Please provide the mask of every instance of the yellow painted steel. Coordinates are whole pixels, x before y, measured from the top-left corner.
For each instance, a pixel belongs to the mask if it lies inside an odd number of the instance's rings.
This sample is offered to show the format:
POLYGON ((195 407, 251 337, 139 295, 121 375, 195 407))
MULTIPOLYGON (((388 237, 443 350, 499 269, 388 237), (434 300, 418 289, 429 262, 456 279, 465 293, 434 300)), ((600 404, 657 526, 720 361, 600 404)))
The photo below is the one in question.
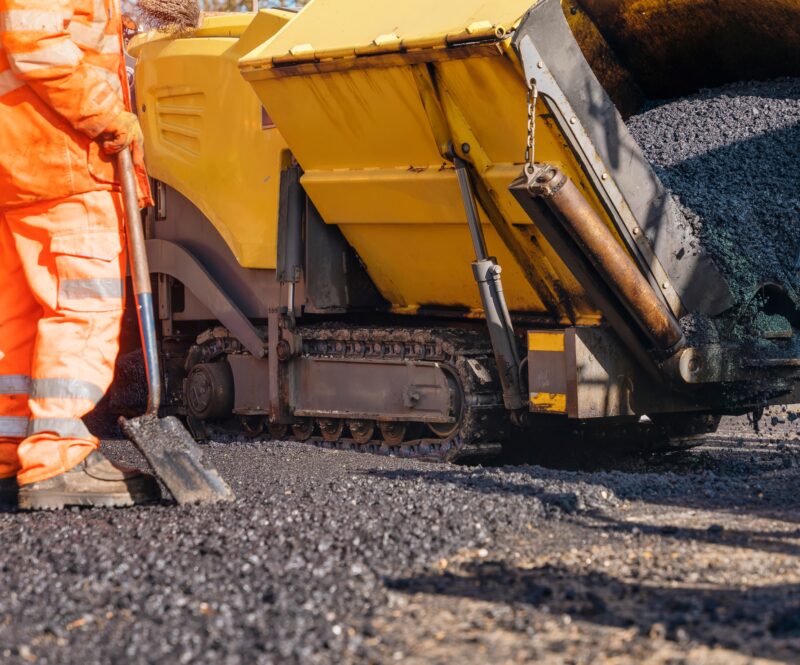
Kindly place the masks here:
POLYGON ((565 348, 565 336, 563 332, 528 332, 528 351, 564 352, 565 348))
POLYGON ((398 51, 402 49, 429 49, 497 34, 512 27, 533 3, 532 0, 454 0, 390 2, 386 0, 312 0, 303 10, 295 22, 269 43, 256 49, 243 59, 242 65, 255 67, 268 66, 276 62, 296 62, 398 51))
POLYGON ((286 144, 278 129, 271 125, 264 127, 261 104, 251 88, 239 75, 237 64, 240 57, 275 34, 294 14, 266 9, 258 14, 240 14, 206 17, 199 30, 189 37, 174 39, 157 32, 137 37, 129 48, 138 59, 136 74, 136 96, 139 115, 144 130, 146 159, 150 174, 181 192, 199 208, 221 234, 241 265, 250 268, 274 268, 276 264, 277 222, 280 170, 288 156, 286 144))
MULTIPOLYGON (((304 170, 303 186, 326 222, 337 225, 358 253, 379 290, 398 311, 414 311, 421 306, 459 307, 479 316, 482 307, 469 265, 474 256, 452 161, 441 155, 451 141, 461 157, 473 164, 481 187, 495 204, 480 211, 489 250, 502 264, 505 293, 511 310, 549 316, 560 322, 595 326, 601 317, 569 270, 508 192, 508 185, 520 174, 526 143, 526 86, 506 33, 516 25, 533 0, 447 0, 435 3, 412 0, 398 5, 384 0, 368 3, 352 0, 313 0, 279 35, 244 56, 239 64, 304 170), (459 45, 461 36, 473 34, 468 43, 459 45), (338 30, 327 29, 335 21, 338 30)), ((541 104, 537 108, 537 160, 557 163, 582 187, 599 212, 605 215, 566 144, 541 104)))
MULTIPOLYGON (((277 10, 209 16, 191 36, 175 39, 156 33, 137 38, 131 47, 138 57, 137 94, 151 173, 189 197, 213 223, 244 267, 275 267, 279 171, 292 155, 304 169, 302 184, 327 223, 338 225, 395 311, 409 313, 430 305, 463 309, 465 316, 481 316, 481 306, 471 273, 472 248, 448 146, 471 164, 488 246, 503 267, 505 293, 512 310, 544 315, 563 324, 596 325, 601 317, 569 270, 508 193, 508 185, 521 171, 527 128, 525 82, 508 37, 534 0, 370 0, 313 0, 297 15, 277 10), (260 101, 277 127, 263 128, 260 101)), ((590 64, 621 108, 636 108, 645 74, 684 59, 690 73, 699 71, 700 52, 729 29, 759 33, 763 39, 742 44, 748 62, 762 63, 766 34, 791 51, 797 41, 798 0, 709 0, 574 0, 564 4, 565 14, 590 64), (754 19, 770 6, 773 26, 765 28, 754 19)), ((559 164, 611 226, 565 141, 540 102, 536 109, 537 160, 559 164)), ((741 63, 724 49, 712 49, 714 57, 741 63)))
POLYGON ((567 395, 562 393, 531 393, 530 398, 531 410, 540 412, 557 413, 566 413, 567 401, 567 395))

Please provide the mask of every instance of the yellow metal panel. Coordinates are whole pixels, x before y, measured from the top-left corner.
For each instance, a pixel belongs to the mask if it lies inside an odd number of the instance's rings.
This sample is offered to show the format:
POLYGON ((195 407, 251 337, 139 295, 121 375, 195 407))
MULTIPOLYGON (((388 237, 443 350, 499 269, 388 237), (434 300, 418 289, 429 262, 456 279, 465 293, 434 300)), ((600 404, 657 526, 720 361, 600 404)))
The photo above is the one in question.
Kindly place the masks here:
MULTIPOLYGON (((462 202, 451 162, 442 157, 442 147, 471 145, 466 157, 494 203, 491 220, 481 211, 487 241, 502 266, 506 297, 512 310, 553 315, 556 321, 595 325, 601 317, 571 273, 509 193, 508 185, 519 175, 524 154, 527 122, 526 89, 519 64, 506 41, 441 49, 456 34, 488 35, 489 26, 513 26, 533 1, 448 0, 440 3, 357 3, 350 0, 314 0, 274 38, 239 61, 243 70, 304 170, 303 186, 326 222, 338 225, 360 256, 380 291, 397 310, 410 311, 423 304, 466 309, 476 315, 482 308, 469 266, 474 258, 462 202), (377 50, 393 51, 411 42, 430 50, 374 55, 377 50), (272 67, 272 57, 296 63, 286 67, 272 67), (295 64, 313 58, 318 62, 295 64)), ((537 108, 537 158, 561 165, 580 187, 587 185, 564 141, 541 105, 537 108)))
POLYGON ((249 26, 253 19, 254 14, 250 13, 240 13, 205 14, 202 17, 200 26, 191 33, 191 37, 206 37, 215 36, 238 37, 242 35, 249 26))
POLYGON ((270 12, 262 12, 255 19, 253 14, 226 18, 227 27, 250 23, 240 40, 232 37, 161 39, 145 40, 138 48, 137 85, 137 104, 145 135, 146 160, 150 174, 184 194, 206 215, 225 240, 242 266, 253 268, 275 268, 276 261, 277 221, 280 171, 286 143, 276 128, 262 129, 262 106, 252 89, 239 75, 237 63, 243 49, 264 41, 286 22, 270 12))
MULTIPOLYGON (((225 12, 227 13, 212 14, 204 13, 200 27, 192 32, 192 37, 228 36, 241 37, 248 28, 253 20, 255 14, 238 12, 225 12)), ((266 9, 259 12, 260 29, 269 30, 271 35, 279 30, 288 22, 294 18, 297 14, 277 9, 266 9)))
POLYGON ((566 394, 560 393, 530 393, 530 399, 532 410, 539 411, 557 413, 566 413, 566 406, 567 398, 566 394))
MULTIPOLYGON (((243 12, 227 12, 223 13, 203 13, 199 27, 180 38, 219 37, 227 37, 238 38, 243 36, 254 22, 255 14, 243 12)), ((263 42, 264 34, 271 35, 278 31, 290 20, 295 17, 296 13, 273 9, 266 9, 259 12, 258 27, 249 33, 255 40, 239 43, 245 47, 238 50, 240 56, 263 42)), ((157 41, 169 41, 177 38, 173 34, 153 30, 136 35, 126 46, 127 51, 135 57, 139 57, 140 52, 144 45, 157 41)))
MULTIPOLYGON (((339 227, 348 241, 356 248, 369 274, 383 295, 394 305, 413 308, 422 305, 467 309, 474 314, 480 314, 482 307, 471 269, 474 254, 466 222, 462 225, 344 224, 339 227)), ((496 255, 503 268, 503 283, 509 308, 515 311, 544 312, 543 306, 491 226, 484 226, 489 251, 496 255)))
POLYGON ((551 333, 545 332, 528 332, 528 351, 564 352, 565 347, 564 332, 555 332, 551 333))
MULTIPOLYGON (((473 257, 463 207, 452 164, 443 160, 440 153, 442 127, 429 86, 424 85, 427 68, 405 62, 402 55, 380 56, 373 67, 354 68, 342 61, 341 71, 250 79, 256 91, 304 169, 303 186, 327 223, 338 224, 363 260, 380 291, 395 306, 437 305, 481 309, 469 266, 473 257), (403 247, 421 268, 409 270, 407 261, 397 261, 396 248, 403 247)), ((577 313, 573 322, 592 325, 600 318, 563 262, 542 239, 506 188, 520 172, 525 142, 525 90, 511 62, 495 49, 493 55, 435 62, 435 68, 454 72, 452 77, 440 76, 439 87, 450 89, 449 83, 468 87, 469 97, 495 96, 478 104, 482 116, 475 123, 491 142, 496 139, 488 135, 509 134, 512 139, 501 139, 492 152, 499 161, 481 170, 504 216, 521 231, 527 229, 522 239, 535 259, 555 267, 558 281, 552 290, 571 299, 577 313), (459 81, 459 77, 469 78, 473 60, 477 71, 475 80, 459 81), (494 107, 516 109, 499 112, 493 123, 494 107), (529 240, 535 234, 538 245, 529 240)), ((482 215, 488 234, 495 240, 491 249, 503 265, 506 296, 513 310, 544 314, 548 311, 509 251, 482 215)), ((542 150, 557 163, 570 162, 562 139, 539 118, 542 150)), ((473 144, 472 156, 480 150, 479 140, 454 134, 448 138, 460 145, 464 140, 473 144)))
POLYGON ((324 220, 330 224, 452 224, 465 225, 465 218, 454 169, 450 165, 446 168, 364 169, 343 173, 336 171, 316 171, 306 172, 302 180, 303 186, 320 211, 325 211, 324 220))
MULTIPOLYGON (((453 99, 491 166, 498 202, 507 217, 515 224, 531 223, 507 189, 520 172, 527 140, 527 91, 524 82, 508 58, 495 56, 440 61, 435 64, 439 79, 453 99), (497 182, 498 177, 502 177, 505 181, 497 182)), ((605 212, 571 151, 566 148, 566 142, 551 119, 541 99, 536 107, 536 160, 543 162, 557 164, 581 189, 601 216, 605 217, 605 212)))
POLYGON ((402 46, 406 48, 430 48, 443 45, 454 39, 474 39, 493 34, 498 27, 511 28, 533 3, 532 0, 409 0, 402 2, 388 0, 312 0, 289 26, 272 40, 248 54, 242 61, 242 65, 248 67, 270 66, 274 60, 292 61, 344 56, 379 51, 396 50, 402 46))
POLYGON ((441 165, 442 161, 410 68, 394 67, 385 69, 365 69, 329 75, 292 77, 257 81, 253 84, 269 113, 291 146, 294 154, 305 170, 421 167, 441 165))

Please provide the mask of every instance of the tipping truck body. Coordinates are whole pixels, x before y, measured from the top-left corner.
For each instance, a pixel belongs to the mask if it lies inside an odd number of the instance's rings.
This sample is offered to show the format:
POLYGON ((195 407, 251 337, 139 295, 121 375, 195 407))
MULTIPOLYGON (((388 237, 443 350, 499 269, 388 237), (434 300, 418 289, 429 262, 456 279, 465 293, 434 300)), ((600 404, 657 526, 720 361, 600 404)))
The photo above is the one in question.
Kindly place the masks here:
MULTIPOLYGON (((641 25, 611 20, 633 10, 622 1, 611 19, 592 3, 563 5, 556 0, 462 0, 401 3, 313 0, 298 14, 275 10, 208 17, 194 34, 177 39, 153 33, 135 38, 136 95, 157 202, 147 217, 148 252, 158 287, 167 403, 186 418, 197 436, 219 425, 346 446, 449 459, 491 454, 511 436, 540 428, 636 428, 643 415, 667 438, 705 431, 721 415, 798 401, 798 358, 792 334, 765 354, 746 341, 699 344, 686 337, 678 320, 690 313, 723 318, 735 304, 726 276, 687 236, 685 220, 630 136, 618 110, 635 105, 643 73, 619 60, 600 28, 624 44, 628 60, 666 67, 653 52, 641 54, 641 25)), ((790 321, 798 320, 792 284, 753 285, 766 306, 781 307, 790 321)), ((675 37, 690 51, 693 36, 683 29, 675 37)))

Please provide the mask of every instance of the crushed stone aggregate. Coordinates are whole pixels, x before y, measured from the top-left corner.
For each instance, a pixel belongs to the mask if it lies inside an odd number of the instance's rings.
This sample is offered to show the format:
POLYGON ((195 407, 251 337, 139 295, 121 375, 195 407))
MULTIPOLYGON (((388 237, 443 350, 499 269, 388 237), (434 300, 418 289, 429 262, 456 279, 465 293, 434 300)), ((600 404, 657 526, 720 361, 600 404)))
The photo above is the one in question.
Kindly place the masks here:
MULTIPOLYGON (((72 510, 56 513, 0 513, 2 595, 0 599, 0 660, 5 663, 167 663, 518 662, 591 662, 616 656, 620 662, 759 662, 755 657, 791 662, 800 658, 800 532, 797 527, 800 443, 796 410, 775 408, 764 421, 757 437, 744 419, 727 419, 702 448, 662 457, 629 457, 596 467, 568 471, 538 466, 462 467, 326 450, 298 443, 212 442, 203 449, 238 495, 234 504, 178 508, 167 504, 122 510, 72 510)), ((116 440, 103 445, 112 459, 142 463, 130 444, 116 440)))
POLYGON ((761 283, 776 282, 789 288, 791 297, 799 304, 797 260, 800 253, 800 78, 783 78, 770 81, 734 83, 676 100, 651 102, 645 110, 629 119, 626 124, 660 179, 682 210, 697 247, 708 253, 728 281, 738 308, 747 303, 761 283))

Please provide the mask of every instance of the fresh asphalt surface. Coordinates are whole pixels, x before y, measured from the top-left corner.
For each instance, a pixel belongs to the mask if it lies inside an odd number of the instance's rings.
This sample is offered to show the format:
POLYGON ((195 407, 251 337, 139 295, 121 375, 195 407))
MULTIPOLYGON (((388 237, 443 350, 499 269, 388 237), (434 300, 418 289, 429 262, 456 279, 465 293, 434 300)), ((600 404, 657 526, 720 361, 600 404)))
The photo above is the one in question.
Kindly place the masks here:
MULTIPOLYGON (((234 504, 178 508, 168 503, 126 510, 77 510, 36 514, 0 513, 0 663, 321 663, 368 662, 715 663, 800 662, 800 441, 795 413, 777 410, 768 416, 766 429, 757 437, 744 419, 728 419, 701 449, 664 456, 608 460, 571 472, 535 466, 468 468, 323 450, 297 443, 211 443, 205 452, 238 494, 234 504)), ((686 213, 692 229, 741 293, 766 275, 792 270, 797 251, 797 184, 800 95, 797 79, 773 85, 741 84, 652 109, 630 122, 637 138, 686 213)), ((142 464, 129 444, 117 441, 104 446, 112 458, 142 464)), ((560 448, 559 440, 532 440, 532 450, 560 448)))
MULTIPOLYGON (((800 661, 800 532, 798 528, 800 440, 794 412, 775 411, 758 437, 744 419, 727 419, 701 449, 660 457, 634 457, 602 463, 603 469, 565 471, 533 466, 484 468, 443 465, 319 449, 300 443, 211 443, 204 450, 238 494, 235 503, 208 507, 177 507, 168 504, 121 510, 72 510, 54 513, 0 513, 3 594, 0 598, 0 660, 5 663, 43 663, 499 662, 594 662, 603 657, 620 662, 755 662, 753 656, 787 663, 800 661)), ((105 443, 105 450, 116 460, 138 460, 129 443, 105 443)))

